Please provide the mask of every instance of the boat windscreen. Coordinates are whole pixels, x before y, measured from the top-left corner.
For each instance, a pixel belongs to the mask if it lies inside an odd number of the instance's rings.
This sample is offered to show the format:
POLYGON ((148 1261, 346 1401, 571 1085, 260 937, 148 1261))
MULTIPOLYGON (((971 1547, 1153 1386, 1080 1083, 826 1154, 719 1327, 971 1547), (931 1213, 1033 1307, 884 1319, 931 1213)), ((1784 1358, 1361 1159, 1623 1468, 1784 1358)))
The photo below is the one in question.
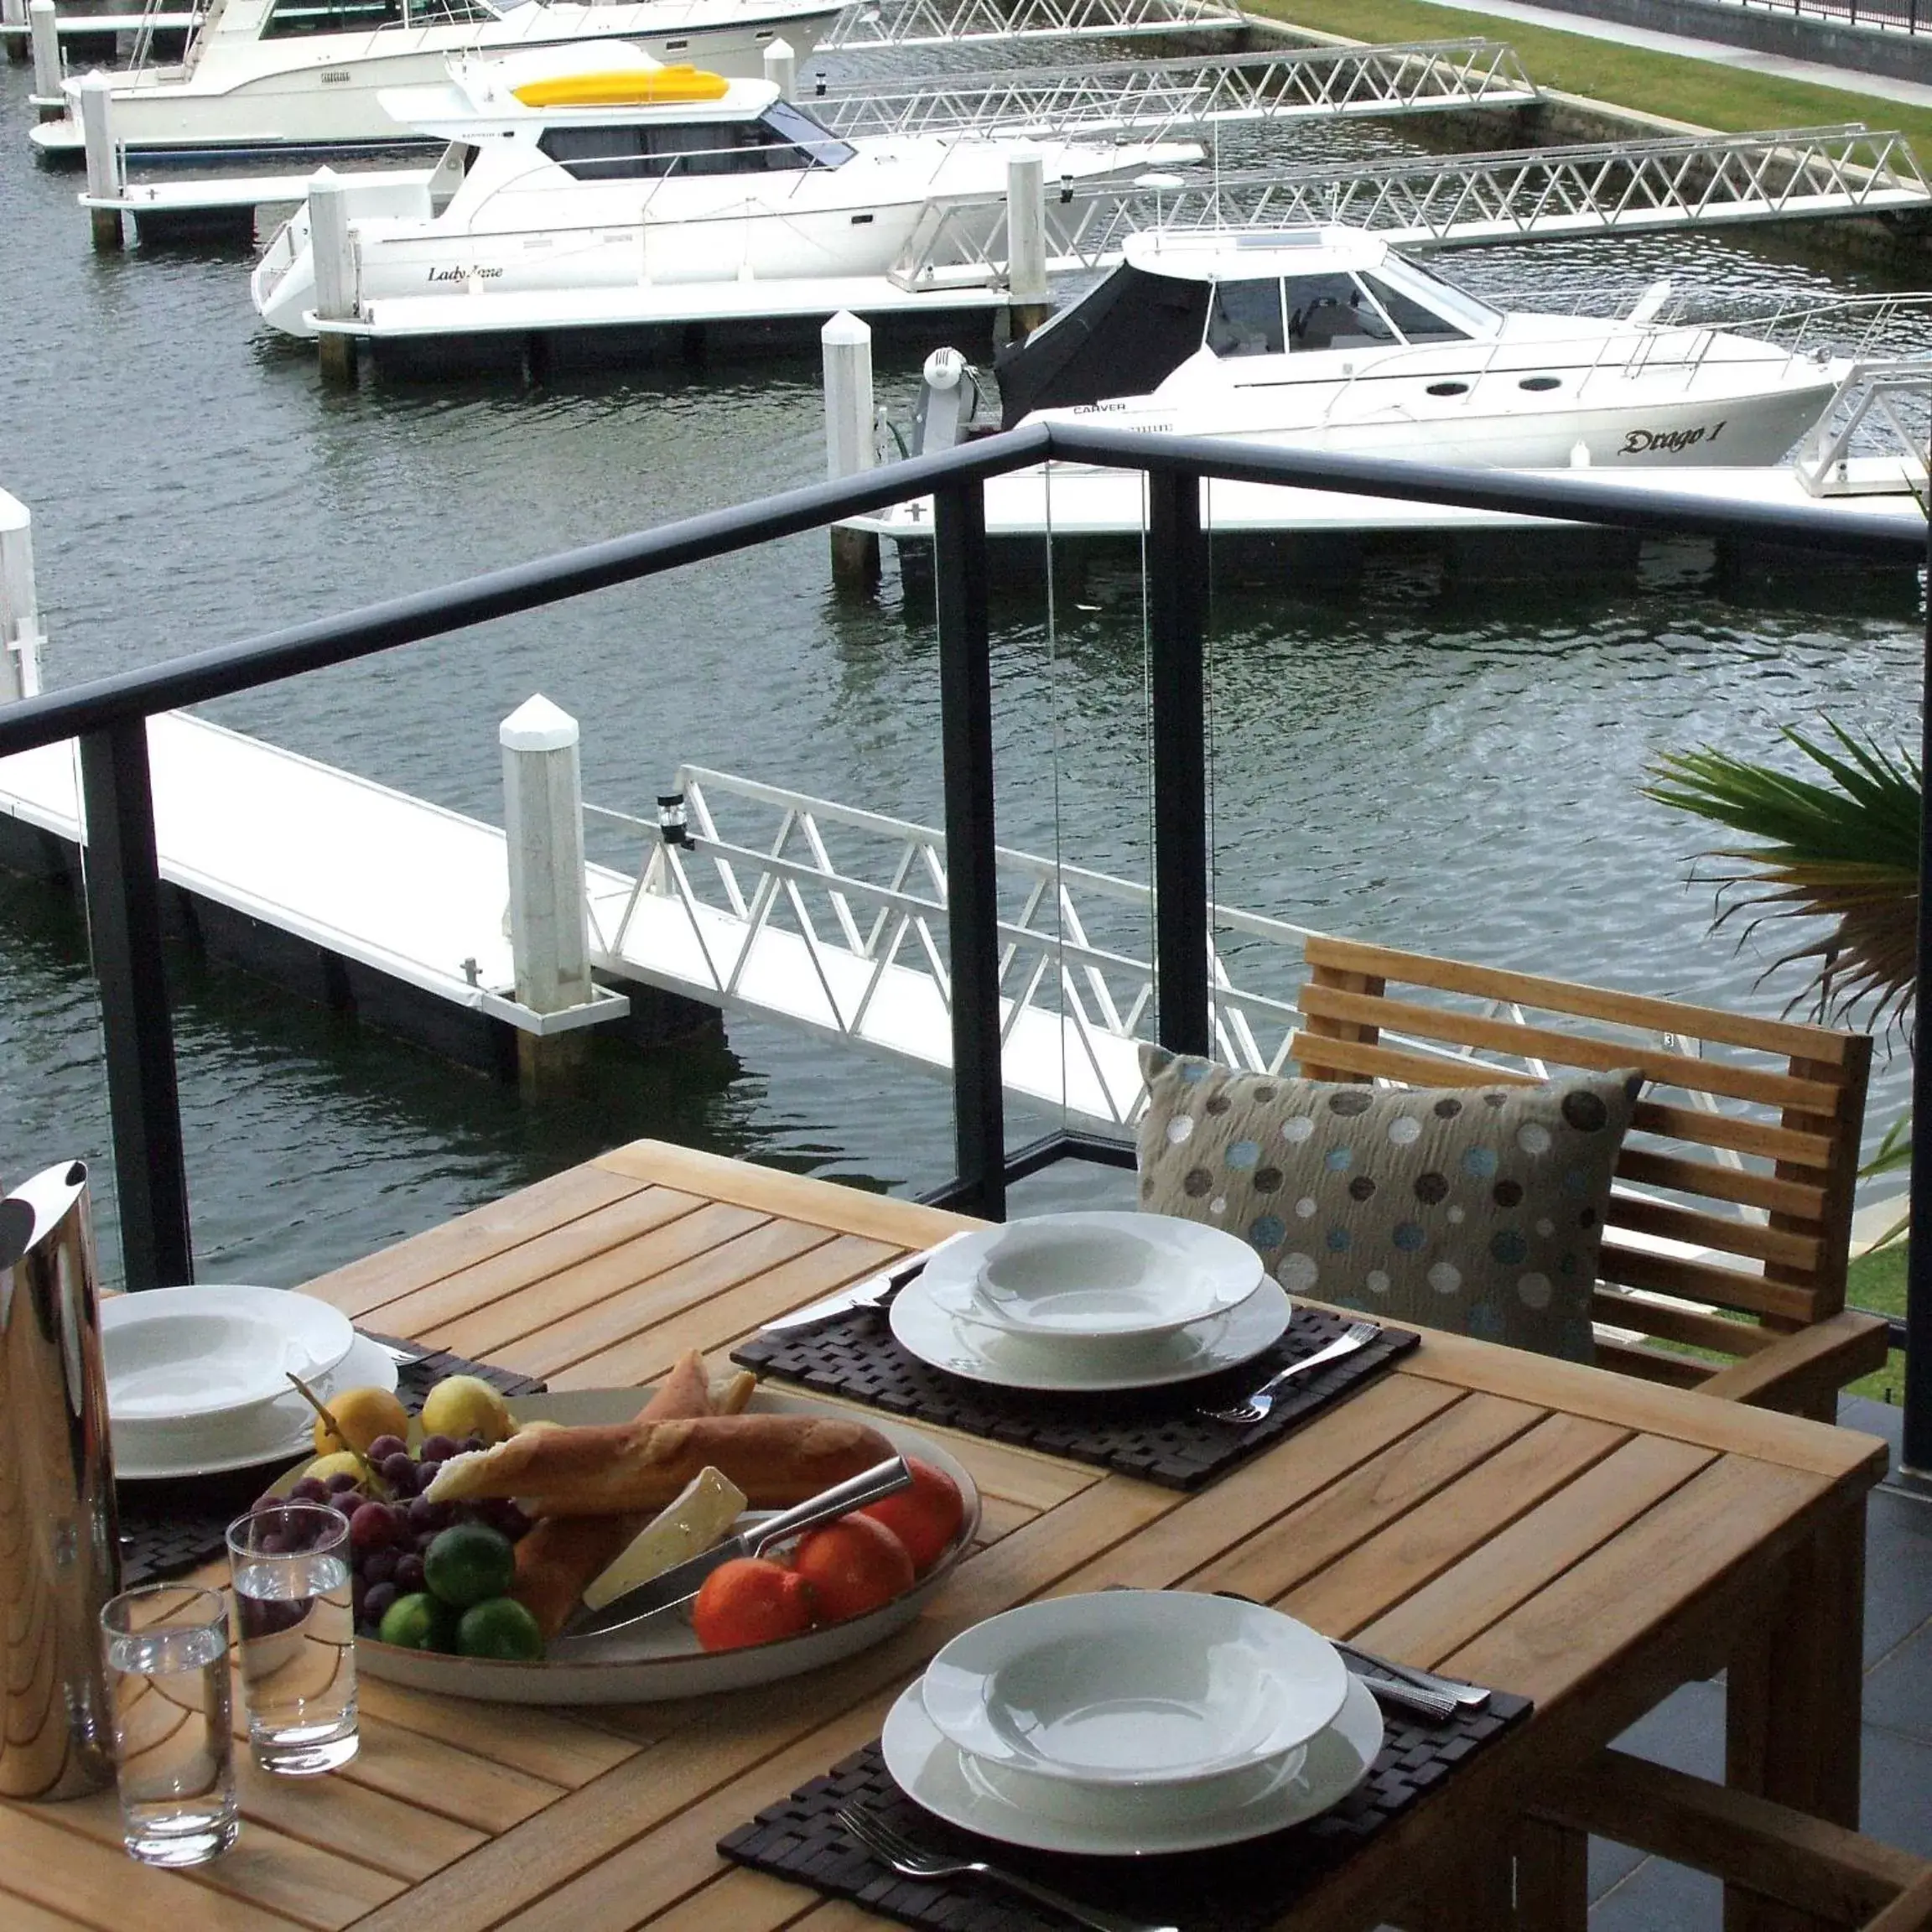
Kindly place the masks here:
POLYGON ((1364 277, 1374 294, 1406 340, 1413 343, 1469 339, 1469 330, 1392 285, 1386 278, 1369 273, 1364 277))
POLYGON ((825 129, 813 117, 787 101, 776 101, 761 117, 764 124, 809 156, 813 165, 834 169, 853 159, 857 150, 825 129))
POLYGON ((995 359, 1003 403, 1002 426, 1009 429, 1036 409, 1071 407, 1150 392, 1201 347, 1209 293, 1206 282, 1153 274, 1124 264, 1071 308, 995 359))

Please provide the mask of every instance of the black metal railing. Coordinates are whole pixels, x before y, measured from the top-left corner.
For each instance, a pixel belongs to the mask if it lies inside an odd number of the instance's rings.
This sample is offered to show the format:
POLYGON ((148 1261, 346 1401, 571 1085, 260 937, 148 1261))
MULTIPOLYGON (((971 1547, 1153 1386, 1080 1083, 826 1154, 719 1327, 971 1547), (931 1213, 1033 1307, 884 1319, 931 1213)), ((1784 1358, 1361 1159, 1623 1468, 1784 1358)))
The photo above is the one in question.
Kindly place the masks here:
MULTIPOLYGON (((161 902, 146 727, 148 718, 731 553, 927 494, 933 496, 948 899, 956 1175, 934 1197, 999 1218, 1009 1182, 1066 1156, 1121 1161, 1124 1150, 1088 1135, 1059 1133, 1008 1154, 1001 1078, 988 553, 982 484, 1046 459, 1142 471, 1147 478, 1146 604, 1154 750, 1156 1031, 1165 1046, 1200 1053, 1210 1047, 1206 742, 1202 663, 1208 558, 1200 501, 1203 478, 1279 484, 1670 533, 1707 535, 1910 566, 1928 561, 1927 537, 1807 507, 1743 509, 1660 491, 1641 499, 1584 475, 1537 477, 1087 428, 1029 427, 842 481, 808 487, 23 701, 0 709, 0 757, 77 738, 89 843, 85 881, 102 1016, 126 1280, 131 1288, 193 1279, 190 1220, 162 946, 161 902)), ((1904 1461, 1932 1472, 1932 1214, 1915 1218, 1909 1265, 1904 1461)), ((1912 1197, 1932 1202, 1932 1134, 1914 1140, 1912 1197)), ((1914 1114, 1932 1123, 1932 1053, 1914 1058, 1914 1114)), ((1919 970, 1932 958, 1932 914, 1921 897, 1919 970)), ((1921 826, 1924 863, 1932 865, 1932 814, 1921 826)), ((1932 764, 1932 707, 1926 708, 1925 756, 1932 764)))
POLYGON ((1923 11, 1920 0, 1723 0, 1726 4, 1741 5, 1749 10, 1789 15, 1801 20, 1814 20, 1827 25, 1839 25, 1877 31, 1896 31, 1915 36, 1922 25, 1932 27, 1932 13, 1923 11))

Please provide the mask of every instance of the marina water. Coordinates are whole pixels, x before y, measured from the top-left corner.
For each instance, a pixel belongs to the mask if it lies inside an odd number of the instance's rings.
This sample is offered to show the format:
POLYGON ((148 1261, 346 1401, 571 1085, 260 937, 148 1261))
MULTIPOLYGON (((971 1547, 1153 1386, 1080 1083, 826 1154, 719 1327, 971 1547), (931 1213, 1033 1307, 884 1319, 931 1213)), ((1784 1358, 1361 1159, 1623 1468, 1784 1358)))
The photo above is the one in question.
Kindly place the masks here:
MULTIPOLYGON (((1912 595, 1846 575, 1761 595, 1719 594, 1704 546, 1654 547, 1634 581, 1446 589, 1426 571, 1372 572, 1356 593, 1323 595, 1291 582, 1217 588, 1212 614, 1213 833, 1216 895, 1228 903, 1353 936, 1766 1012, 1782 1010, 1799 977, 1766 973, 1784 936, 1707 938, 1711 888, 1687 883, 1687 859, 1711 839, 1638 793, 1650 756, 1707 742, 1751 757, 1779 756, 1778 730, 1831 717, 1894 745, 1916 734, 1921 621, 1912 595)), ((823 474, 816 352, 562 375, 539 388, 502 378, 321 390, 312 351, 262 329, 247 302, 246 251, 91 256, 72 176, 37 171, 26 154, 28 70, 0 67, 0 484, 32 506, 50 685, 68 684, 812 480, 823 474)), ((724 1036, 641 1059, 603 1052, 585 1096, 538 1104, 235 973, 184 968, 175 1014, 197 1252, 203 1277, 291 1284, 632 1136, 654 1135, 913 1192, 950 1169, 949 1094, 942 1083, 807 1035, 732 1017, 724 1036)), ((891 575, 875 603, 837 599, 816 534, 213 706, 220 721, 500 823, 496 723, 537 689, 583 720, 586 797, 645 815, 680 761, 699 762, 933 825, 941 819, 937 656, 930 615, 891 575)), ((1130 559, 995 605, 1000 841, 1145 882, 1150 851, 1141 583, 1130 559)), ((0 1176, 32 1170, 52 1147, 109 1149, 98 1021, 80 919, 59 893, 0 877, 0 1176)), ((1897 286, 1800 252, 1793 236, 1737 232, 1469 251, 1449 272, 1520 307, 1639 290, 1660 276, 1738 301, 1897 286)), ((1413 151, 1398 122, 1272 134, 1309 158, 1413 151)), ((880 355, 880 399, 903 417, 917 388, 917 352, 880 355)), ((1875 1126, 1903 1104, 1902 1051, 1873 1098, 1875 1126)))

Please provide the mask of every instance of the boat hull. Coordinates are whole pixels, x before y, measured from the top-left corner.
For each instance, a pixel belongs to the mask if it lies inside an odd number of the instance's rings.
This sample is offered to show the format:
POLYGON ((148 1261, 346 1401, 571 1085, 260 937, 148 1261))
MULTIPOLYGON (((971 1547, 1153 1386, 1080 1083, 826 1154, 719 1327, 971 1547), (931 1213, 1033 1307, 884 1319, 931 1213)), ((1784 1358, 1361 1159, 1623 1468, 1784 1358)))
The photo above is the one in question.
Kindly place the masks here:
MULTIPOLYGON (((130 156, 185 158, 213 152, 266 154, 423 145, 424 138, 391 120, 377 97, 382 90, 442 84, 452 55, 505 53, 621 39, 663 63, 691 63, 730 78, 761 78, 765 47, 780 36, 807 59, 840 10, 831 0, 804 0, 725 12, 718 5, 661 7, 621 4, 553 7, 531 1, 497 26, 512 34, 460 25, 390 30, 395 43, 373 54, 366 50, 384 35, 356 35, 356 55, 335 60, 290 43, 292 65, 274 72, 247 71, 242 60, 215 45, 194 70, 158 70, 116 86, 112 96, 115 137, 130 156)), ((77 154, 83 146, 76 110, 30 130, 30 138, 43 153, 77 154)))
MULTIPOLYGON (((460 200, 432 220, 426 190, 420 215, 362 219, 350 207, 356 241, 356 304, 360 312, 386 301, 489 296, 545 297, 556 327, 569 326, 571 299, 584 296, 595 307, 606 291, 883 279, 906 252, 922 222, 953 200, 982 200, 1005 169, 1003 145, 932 141, 901 151, 856 158, 837 170, 805 170, 782 178, 783 188, 751 192, 731 181, 557 186, 554 171, 532 170, 535 188, 520 194, 512 185, 480 196, 486 217, 462 218, 460 200)), ((269 242, 251 280, 257 311, 274 327, 298 336, 313 336, 314 271, 306 208, 296 211, 269 242)), ((1074 150, 1052 149, 1052 174, 1084 179, 1130 176, 1150 165, 1176 164, 1198 158, 1191 143, 1109 150, 1104 161, 1074 150)))
POLYGON ((1458 407, 1430 406, 1426 384, 1406 381, 1381 399, 1342 385, 1315 386, 1298 400, 1301 420, 1282 421, 1259 395, 1215 408, 1099 405, 1043 413, 1051 419, 1150 432, 1230 437, 1281 447, 1449 464, 1521 468, 1757 466, 1777 462, 1811 426, 1838 387, 1836 368, 1791 359, 1764 345, 1749 345, 1763 351, 1762 357, 1628 375, 1613 367, 1574 378, 1567 393, 1526 393, 1514 370, 1476 383, 1458 407))

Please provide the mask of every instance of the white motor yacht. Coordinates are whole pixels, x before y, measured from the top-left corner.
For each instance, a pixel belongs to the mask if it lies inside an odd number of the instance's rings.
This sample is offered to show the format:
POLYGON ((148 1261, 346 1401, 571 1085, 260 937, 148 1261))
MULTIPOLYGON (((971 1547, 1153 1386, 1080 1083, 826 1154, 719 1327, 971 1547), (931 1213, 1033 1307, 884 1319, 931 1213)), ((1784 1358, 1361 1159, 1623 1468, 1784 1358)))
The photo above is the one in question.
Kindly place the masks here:
MULTIPOLYGON (((654 67, 639 48, 610 45, 496 61, 456 60, 444 87, 386 96, 398 121, 449 143, 415 214, 377 213, 352 221, 357 309, 399 298, 543 296, 551 325, 568 325, 574 302, 645 286, 885 277, 923 216, 958 199, 1002 195, 1018 138, 962 134, 838 138, 766 80, 730 80, 689 68, 654 67)), ((314 278, 306 206, 272 237, 252 280, 256 308, 277 329, 312 336, 314 278)), ((1201 158, 1194 143, 1028 143, 1050 180, 1115 179, 1201 158)))
MULTIPOLYGON (((761 76, 766 47, 781 36, 803 60, 841 11, 844 0, 212 0, 179 65, 140 67, 114 75, 112 98, 115 138, 130 155, 153 157, 391 148, 412 138, 382 107, 379 91, 442 82, 451 55, 480 56, 621 39, 660 62, 696 61, 724 75, 761 76)), ((47 153, 81 151, 78 80, 66 80, 67 112, 29 130, 32 141, 47 153)))
POLYGON ((1829 402, 1846 366, 1738 333, 1656 319, 1669 294, 1661 284, 1620 319, 1498 309, 1363 231, 1327 226, 1296 231, 1139 235, 1127 240, 1123 266, 997 362, 1005 428, 1040 417, 1436 462, 1526 467, 1769 464, 1783 456, 1829 402))

